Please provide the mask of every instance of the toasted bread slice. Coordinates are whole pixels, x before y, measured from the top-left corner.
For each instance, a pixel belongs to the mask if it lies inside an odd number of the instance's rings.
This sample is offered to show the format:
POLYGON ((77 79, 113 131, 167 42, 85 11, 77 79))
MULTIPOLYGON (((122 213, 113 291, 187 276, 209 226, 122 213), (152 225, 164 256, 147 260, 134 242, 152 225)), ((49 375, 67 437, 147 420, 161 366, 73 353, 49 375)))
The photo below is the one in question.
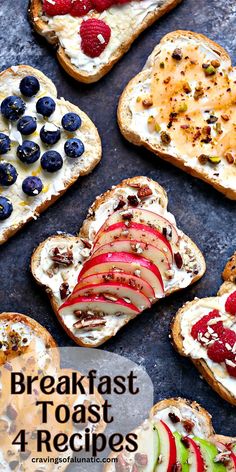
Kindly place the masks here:
MULTIPOLYGON (((44 453, 40 454, 35 448, 35 435, 41 422, 41 414, 35 406, 35 401, 45 400, 45 396, 41 392, 39 384, 35 383, 31 395, 23 392, 18 396, 12 394, 11 385, 11 372, 24 372, 26 376, 39 376, 39 382, 41 377, 50 375, 59 380, 65 376, 70 378, 75 371, 60 368, 60 354, 55 341, 46 329, 33 319, 18 313, 0 313, 0 374, 1 379, 0 386, 1 391, 0 406, 1 426, 0 430, 1 442, 0 450, 1 456, 1 465, 7 470, 7 463, 11 468, 18 462, 19 471, 24 466, 25 470, 37 471, 40 464, 36 462, 32 463, 32 455, 39 458, 45 457, 44 453), (23 426, 33 433, 28 439, 28 448, 30 453, 21 454, 10 444, 23 426), (8 431, 7 438, 3 439, 3 435, 8 431)), ((85 403, 86 409, 90 403, 95 404, 102 408, 104 400, 95 388, 94 394, 90 394, 88 381, 86 377, 81 381, 87 394, 83 395, 76 394, 64 396, 54 394, 49 397, 54 403, 54 408, 64 401, 72 410, 73 405, 85 403)), ((51 460, 47 467, 50 472, 58 470, 62 472, 68 468, 68 460, 62 461, 58 465, 51 460)), ((46 429, 58 433, 58 424, 54 417, 56 413, 51 410, 46 429)), ((68 422, 60 427, 60 431, 67 434, 78 433, 76 426, 68 422)), ((85 425, 81 424, 80 431, 81 436, 76 447, 80 445, 84 446, 85 436, 85 428, 90 425, 88 421, 85 425)), ((55 453, 49 454, 51 458, 55 457, 66 458, 74 454, 70 449, 61 453, 55 453)), ((92 425, 95 432, 99 433, 104 431, 106 425, 102 419, 96 425, 92 425)), ((76 372, 80 379, 81 374, 76 372)))
MULTIPOLYGON (((118 469, 121 472, 129 472, 138 469, 139 461, 142 459, 148 470, 153 470, 158 471, 160 463, 160 470, 166 471, 171 470, 164 466, 168 449, 167 445, 168 441, 167 437, 165 442, 159 435, 159 446, 155 446, 155 442, 148 431, 157 428, 160 421, 165 423, 170 431, 175 437, 184 438, 188 437, 193 438, 198 438, 216 446, 214 452, 216 455, 222 451, 222 444, 235 445, 236 438, 230 438, 220 435, 216 435, 213 428, 211 415, 202 407, 197 402, 188 400, 181 398, 170 398, 158 402, 151 410, 149 419, 145 421, 140 427, 133 431, 137 436, 138 440, 138 449, 135 454, 124 451, 120 453, 112 453, 109 459, 116 459, 118 462, 110 462, 104 466, 104 472, 114 472, 118 469)), ((181 465, 180 461, 184 461, 183 455, 182 458, 178 453, 175 459, 176 461, 175 468, 181 470, 181 465)), ((230 462, 230 450, 228 450, 228 455, 226 459, 230 462)), ((177 446, 178 438, 174 441, 172 435, 172 440, 177 446)), ((227 470, 235 470, 230 468, 230 464, 228 464, 227 470)), ((226 456, 227 449, 223 448, 226 456)), ((188 464, 188 459, 186 455, 186 464, 188 464)), ((174 460, 172 455, 172 461, 174 460)))
POLYGON ((10 136, 11 142, 11 150, 0 157, 14 165, 18 174, 17 180, 13 185, 1 188, 1 196, 8 198, 12 202, 13 210, 10 217, 0 222, 0 244, 4 243, 7 239, 13 235, 27 222, 32 219, 36 219, 38 215, 58 199, 78 178, 91 172, 101 159, 101 142, 96 128, 87 115, 76 106, 65 100, 57 98, 57 91, 51 80, 38 70, 26 65, 12 66, 0 74, 0 81, 1 85, 0 98, 1 102, 9 95, 21 96, 19 86, 22 79, 27 76, 35 76, 40 84, 40 90, 34 98, 28 98, 22 97, 26 105, 24 116, 32 116, 37 118, 37 130, 29 136, 23 136, 17 129, 17 122, 11 122, 0 116, 0 132, 10 136), (63 167, 54 173, 45 171, 40 167, 40 159, 31 164, 23 164, 17 156, 17 147, 25 140, 33 141, 40 146, 41 154, 49 150, 57 150, 63 158, 63 167), (61 128, 61 139, 53 146, 45 146, 39 136, 40 130, 47 122, 61 128), (22 189, 22 183, 25 178, 32 175, 41 178, 43 185, 42 192, 32 197, 25 194, 22 189), (80 139, 84 145, 84 153, 78 158, 70 158, 65 155, 64 144, 71 136, 80 139), (44 96, 52 97, 56 104, 56 110, 48 119, 36 113, 36 102, 44 96), (80 116, 82 123, 79 129, 73 133, 69 133, 62 128, 61 123, 62 117, 70 111, 80 116))
MULTIPOLYGON (((117 215, 115 209, 119 207, 121 200, 123 207, 124 213, 134 212, 140 208, 144 210, 152 210, 152 214, 156 215, 161 214, 167 226, 172 223, 173 239, 175 234, 178 238, 178 250, 174 244, 172 249, 181 253, 182 266, 179 270, 173 261, 171 271, 164 274, 164 292, 162 296, 166 296, 199 280, 205 272, 205 262, 203 256, 198 248, 189 238, 176 228, 175 218, 167 211, 168 199, 164 190, 157 182, 145 177, 135 177, 124 181, 96 199, 90 209, 77 238, 66 234, 52 236, 40 244, 33 254, 31 262, 31 270, 36 281, 46 289, 55 313, 65 330, 74 341, 80 345, 88 347, 97 347, 116 334, 116 332, 138 314, 126 314, 121 311, 120 316, 104 314, 103 328, 94 329, 92 321, 90 329, 79 328, 75 326, 78 320, 72 309, 70 314, 64 315, 58 310, 64 301, 70 300, 70 295, 76 286, 78 275, 91 254, 97 234, 109 216, 117 215), (149 189, 150 196, 142 200, 137 197, 143 188, 149 189), (128 201, 139 203, 139 207, 133 208, 128 201)), ((155 297, 150 301, 154 303, 159 296, 155 297)))
POLYGON ((96 82, 109 72, 113 66, 129 49, 136 38, 147 28, 162 16, 183 0, 134 0, 129 3, 121 5, 116 5, 101 13, 92 10, 86 17, 74 17, 68 14, 59 16, 51 17, 43 14, 42 4, 42 0, 30 0, 29 17, 34 28, 38 33, 46 38, 49 43, 57 46, 57 57, 60 63, 67 73, 77 80, 82 82, 89 83, 96 82), (106 48, 99 57, 92 58, 84 54, 81 48, 80 26, 84 18, 86 20, 92 18, 102 19, 111 29, 111 38, 106 48))
POLYGON ((118 121, 122 133, 127 140, 138 146, 144 146, 160 157, 192 175, 205 181, 231 199, 236 200, 236 143, 234 127, 236 118, 235 85, 236 69, 232 68, 230 57, 223 48, 203 35, 186 31, 176 31, 166 35, 155 48, 149 58, 143 70, 128 83, 120 99, 118 110, 118 121))
MULTIPOLYGON (((212 297, 194 300, 185 304, 177 313, 172 324, 172 332, 171 332, 173 344, 176 350, 183 356, 189 357, 202 375, 210 385, 220 396, 231 404, 236 405, 236 378, 227 371, 225 362, 219 363, 214 361, 208 357, 207 348, 215 341, 219 340, 219 336, 215 335, 206 341, 203 333, 203 346, 201 346, 200 342, 191 336, 191 330, 193 325, 206 315, 213 310, 220 310, 219 321, 223 321, 223 326, 235 332, 235 327, 234 318, 231 314, 227 313, 225 305, 229 295, 236 291, 236 285, 232 281, 232 277, 235 282, 235 266, 233 265, 236 255, 236 253, 226 265, 223 275, 225 281, 221 287, 216 297, 212 297)), ((231 346, 226 344, 226 348, 229 348, 230 356, 227 364, 232 367, 235 362, 235 346, 231 346)), ((210 326, 214 328, 215 322, 210 322, 210 326)), ((212 335, 212 329, 211 327, 210 332, 212 335)), ((210 328, 207 328, 208 333, 210 328)))

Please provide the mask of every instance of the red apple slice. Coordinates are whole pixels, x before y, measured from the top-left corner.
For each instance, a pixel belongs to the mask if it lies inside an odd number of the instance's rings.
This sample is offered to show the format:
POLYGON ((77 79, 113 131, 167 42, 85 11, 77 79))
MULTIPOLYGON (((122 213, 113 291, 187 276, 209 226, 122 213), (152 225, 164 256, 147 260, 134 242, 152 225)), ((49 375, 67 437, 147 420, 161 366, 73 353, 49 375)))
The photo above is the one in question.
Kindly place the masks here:
POLYGON ((134 209, 130 209, 126 211, 117 211, 111 214, 100 229, 97 235, 97 237, 105 230, 112 225, 119 222, 132 222, 144 224, 160 232, 165 235, 165 232, 168 236, 168 240, 175 244, 178 242, 179 238, 178 233, 176 227, 171 224, 168 220, 161 216, 151 211, 140 208, 136 208, 134 209))
POLYGON ((128 227, 122 222, 120 222, 110 226, 105 230, 103 232, 99 233, 93 248, 93 253, 102 245, 106 244, 111 243, 117 240, 129 239, 129 240, 133 239, 143 243, 151 244, 165 253, 168 260, 171 265, 173 261, 173 255, 171 246, 169 242, 162 233, 146 225, 138 223, 130 222, 128 227))
POLYGON ((86 276, 102 272, 110 272, 123 271, 139 277, 143 279, 153 287, 155 294, 155 298, 162 298, 164 294, 164 287, 161 275, 159 269, 154 264, 143 257, 123 252, 118 253, 112 253, 102 254, 86 261, 78 277, 78 283, 86 276))
POLYGON ((79 283, 76 290, 74 290, 69 300, 79 297, 88 296, 96 296, 103 295, 108 300, 110 296, 111 301, 117 301, 114 299, 122 299, 127 302, 133 304, 138 307, 139 310, 142 311, 151 306, 150 300, 147 297, 137 290, 134 289, 127 285, 123 285, 116 282, 111 283, 95 284, 86 285, 82 283, 80 287, 79 283))
POLYGON ((161 420, 154 424, 159 436, 160 451, 159 457, 159 461, 158 465, 156 469, 159 472, 172 472, 177 461, 177 450, 176 446, 175 439, 170 429, 167 424, 161 420))
POLYGON ((121 252, 125 252, 130 253, 141 256, 147 259, 156 265, 162 275, 171 268, 171 267, 164 253, 151 244, 140 243, 139 241, 135 240, 120 240, 112 243, 101 246, 92 254, 91 258, 95 257, 100 254, 108 253, 121 252))
MULTIPOLYGON (((94 296, 87 297, 78 297, 74 299, 69 298, 59 309, 59 313, 63 318, 73 313, 78 317, 78 321, 80 321, 79 311, 81 314, 85 314, 84 319, 86 323, 86 313, 87 315, 87 319, 92 316, 98 314, 100 318, 98 318, 98 327, 99 325, 99 320, 102 327, 105 325, 105 318, 101 319, 101 314, 108 315, 115 315, 122 314, 127 315, 131 317, 135 316, 141 312, 137 307, 130 303, 128 303, 123 300, 119 299, 116 301, 111 301, 101 296, 96 297, 94 296), (91 312, 91 314, 89 313, 86 312, 91 312)), ((97 320, 94 320, 96 325, 97 320)), ((93 319, 91 323, 93 326, 93 319)))
POLYGON ((74 292, 78 289, 76 288, 82 287, 86 285, 90 285, 105 284, 103 283, 109 284, 115 283, 127 285, 132 288, 139 291, 144 295, 151 300, 155 298, 155 294, 153 288, 145 281, 137 276, 126 273, 114 272, 106 272, 102 273, 93 274, 89 276, 84 278, 80 283, 75 286, 74 292))
POLYGON ((189 448, 190 455, 189 460, 189 466, 190 464, 189 472, 204 472, 205 470, 205 466, 201 453, 200 447, 196 444, 194 440, 188 437, 185 437, 181 440, 183 440, 185 445, 189 448))

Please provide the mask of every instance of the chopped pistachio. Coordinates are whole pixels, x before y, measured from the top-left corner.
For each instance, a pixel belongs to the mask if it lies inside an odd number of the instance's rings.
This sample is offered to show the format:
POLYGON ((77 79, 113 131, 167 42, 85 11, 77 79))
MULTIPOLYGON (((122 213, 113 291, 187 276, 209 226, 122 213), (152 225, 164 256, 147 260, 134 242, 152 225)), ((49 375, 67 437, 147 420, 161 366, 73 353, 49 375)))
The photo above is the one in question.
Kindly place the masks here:
POLYGON ((160 68, 163 69, 165 68, 165 66, 164 62, 161 62, 160 64, 160 68))
POLYGON ((182 102, 184 103, 181 103, 179 107, 178 112, 181 112, 179 113, 187 111, 188 107, 187 103, 186 102, 182 102))
POLYGON ((172 56, 172 58, 179 61, 183 58, 183 54, 181 48, 177 48, 173 51, 172 56))
POLYGON ((161 130, 161 128, 159 124, 157 123, 155 123, 155 130, 156 132, 160 132, 161 130))
POLYGON ((171 138, 170 136, 167 132, 163 131, 162 131, 160 136, 161 138, 162 143, 166 145, 167 145, 171 142, 171 138))
POLYGON ((140 96, 138 96, 136 100, 137 103, 138 101, 138 103, 142 100, 140 96))
POLYGON ((211 76, 215 74, 216 74, 216 68, 211 65, 209 65, 204 71, 206 76, 211 76))
POLYGON ((214 128, 217 134, 222 134, 223 132, 221 125, 221 123, 219 122, 217 122, 214 128))
POLYGON ((221 162, 221 158, 217 156, 209 156, 209 161, 213 164, 219 164, 221 162))

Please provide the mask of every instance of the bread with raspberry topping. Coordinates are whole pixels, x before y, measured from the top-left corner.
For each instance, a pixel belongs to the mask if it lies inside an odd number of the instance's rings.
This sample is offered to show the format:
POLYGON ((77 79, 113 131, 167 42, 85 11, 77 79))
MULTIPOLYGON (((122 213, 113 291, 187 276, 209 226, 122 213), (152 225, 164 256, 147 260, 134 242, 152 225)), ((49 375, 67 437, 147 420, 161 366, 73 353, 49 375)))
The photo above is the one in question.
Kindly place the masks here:
POLYGON ((118 122, 122 133, 127 140, 135 145, 145 147, 161 158, 193 176, 201 179, 232 200, 236 200, 236 151, 235 128, 236 108, 235 95, 236 91, 235 80, 236 69, 232 67, 231 59, 227 52, 222 47, 203 35, 189 31, 179 31, 168 33, 154 49, 141 72, 136 75, 128 84, 121 95, 118 108, 118 122))
POLYGON ((205 263, 203 255, 190 238, 177 229, 174 217, 167 210, 168 200, 165 190, 156 182, 146 177, 141 176, 125 180, 97 198, 95 202, 88 211, 88 215, 77 237, 65 234, 52 236, 40 244, 33 254, 31 264, 31 270, 36 281, 46 289, 55 313, 66 332, 77 344, 87 347, 96 347, 102 344, 113 336, 127 323, 161 297, 169 295, 199 280, 205 272, 205 263), (117 305, 117 313, 110 314, 103 310, 93 309, 86 310, 91 314, 86 318, 91 327, 86 329, 78 324, 81 315, 80 310, 75 310, 73 304, 67 313, 61 312, 62 305, 66 311, 66 304, 73 301, 79 285, 79 294, 85 295, 81 281, 83 270, 96 259, 86 279, 89 290, 85 293, 91 293, 91 284, 98 284, 101 290, 98 292, 111 303, 110 309, 114 308, 111 302, 117 303, 117 293, 122 293, 122 302, 125 306, 117 305), (155 221, 147 223, 146 226, 137 223, 136 214, 140 210, 142 217, 161 214, 166 226, 163 230, 162 234, 158 233, 158 239, 150 245, 149 232, 152 238, 155 231, 155 221), (153 260, 154 254, 159 254, 154 243, 160 248, 160 243, 165 245, 160 249, 161 258, 163 249, 165 253, 165 259, 169 253, 170 261, 160 261, 149 267, 152 280, 147 281, 148 274, 141 275, 142 266, 153 260), (148 283, 156 284, 156 268, 158 264, 164 288, 162 293, 155 293, 148 283), (109 244, 106 240, 107 236, 106 225, 109 218, 124 218, 124 222, 108 225, 108 236, 112 235, 114 241, 109 244), (102 311, 103 315, 99 329, 95 329, 94 322, 98 323, 97 311, 102 311), (118 253, 121 259, 109 265, 108 259, 118 253), (166 245, 166 229, 171 225, 172 235, 166 245), (177 244, 179 249, 176 253, 174 238, 178 233, 177 244), (93 271, 98 275, 91 282, 93 271), (114 248, 122 243, 122 250, 114 248), (167 264, 168 269, 163 269, 162 263, 167 264), (94 248, 100 255, 94 256, 94 248), (174 260, 170 254, 170 249, 174 254, 174 260), (134 222, 129 222, 128 218, 133 218, 134 222), (122 312, 123 307, 129 314, 122 312), (127 250, 127 238, 130 245, 127 250), (141 265, 138 270, 136 262, 141 265), (150 246, 151 254, 147 252, 150 246), (106 275, 100 277, 100 272, 106 275), (120 234, 116 233, 118 227, 120 234), (102 241, 98 238, 99 233, 102 241), (99 274, 96 267, 100 269, 99 274), (173 226, 168 222, 172 221, 173 226))
POLYGON ((236 311, 236 284, 232 282, 232 264, 236 256, 236 252, 228 262, 223 273, 224 282, 218 292, 216 297, 212 297, 194 300, 185 304, 177 313, 172 323, 171 334, 173 345, 179 354, 186 357, 189 357, 200 373, 214 390, 225 400, 231 404, 236 405, 236 335, 235 331, 236 311), (190 328, 186 328, 188 322, 190 328), (198 349, 197 343, 199 344, 199 352, 198 349))
MULTIPOLYGON (((43 5, 42 0, 31 0, 29 8, 29 17, 35 31, 46 38, 48 42, 57 47, 57 57, 61 65, 67 73, 77 80, 82 82, 89 83, 95 82, 99 80, 110 71, 113 66, 129 49, 136 38, 146 29, 162 16, 179 4, 183 0, 145 0, 121 1, 117 6, 115 1, 94 0, 93 9, 88 12, 87 5, 87 1, 84 6, 85 16, 86 20, 92 18, 102 19, 111 30, 111 38, 105 51, 94 60, 90 56, 82 55, 82 61, 78 59, 78 53, 83 53, 79 45, 80 26, 84 17, 69 14, 61 16, 62 24, 58 15, 55 23, 51 24, 49 16, 43 14, 43 5), (75 37, 72 46, 71 37, 71 30, 75 30, 75 37)), ((49 3, 55 5, 57 0, 49 3)), ((77 0, 79 4, 82 1, 77 0)))

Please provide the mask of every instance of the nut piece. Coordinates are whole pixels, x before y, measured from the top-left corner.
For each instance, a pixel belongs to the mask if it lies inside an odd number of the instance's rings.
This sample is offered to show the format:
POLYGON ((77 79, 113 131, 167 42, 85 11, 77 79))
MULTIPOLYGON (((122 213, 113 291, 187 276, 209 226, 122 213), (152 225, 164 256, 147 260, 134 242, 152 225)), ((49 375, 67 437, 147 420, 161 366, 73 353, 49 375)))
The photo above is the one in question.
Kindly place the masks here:
POLYGON ((172 58, 178 61, 179 61, 183 58, 183 54, 181 48, 177 48, 173 51, 172 56, 172 58))
POLYGON ((174 258, 177 268, 180 269, 181 269, 183 265, 183 261, 182 257, 180 253, 176 253, 174 254, 174 258))
POLYGON ((152 98, 147 98, 143 100, 142 103, 142 104, 144 108, 151 108, 149 107, 153 106, 153 102, 152 98))
POLYGON ((69 284, 67 282, 63 282, 65 283, 62 283, 59 290, 60 290, 61 301, 62 300, 63 300, 69 296, 70 292, 69 288, 69 284))
POLYGON ((231 152, 227 152, 225 155, 225 157, 228 163, 230 164, 234 164, 235 159, 232 153, 231 152))
POLYGON ((169 416, 169 417, 172 422, 172 423, 176 424, 176 423, 180 422, 180 418, 175 414, 176 413, 170 412, 168 416, 169 416))
POLYGON ((204 90, 202 85, 201 84, 200 82, 196 87, 195 90, 194 95, 194 99, 197 100, 203 96, 204 94, 204 90))
POLYGON ((213 60, 212 59, 211 64, 214 68, 219 68, 220 66, 221 65, 219 60, 213 60))
POLYGON ((56 248, 54 248, 52 252, 51 259, 55 262, 63 265, 68 266, 72 265, 73 261, 73 254, 71 250, 69 249, 66 250, 66 252, 62 252, 57 246, 56 248))
POLYGON ((148 185, 144 185, 140 187, 137 194, 140 199, 144 199, 152 195, 153 193, 149 186, 148 185))
POLYGON ((211 76, 216 74, 216 68, 212 65, 208 65, 207 68, 204 68, 205 75, 207 76, 211 76))
POLYGON ((132 207, 137 207, 139 203, 138 198, 134 195, 129 195, 127 198, 129 205, 134 206, 132 207))
POLYGON ((167 145, 170 144, 171 140, 171 139, 170 135, 167 133, 168 132, 162 131, 160 135, 161 140, 163 144, 167 145))
POLYGON ((204 154, 200 154, 202 155, 198 156, 198 161, 199 159, 200 164, 205 165, 208 161, 209 156, 204 154))
POLYGON ((189 435, 193 430, 194 426, 194 422, 188 419, 184 420, 182 422, 184 428, 189 435))

